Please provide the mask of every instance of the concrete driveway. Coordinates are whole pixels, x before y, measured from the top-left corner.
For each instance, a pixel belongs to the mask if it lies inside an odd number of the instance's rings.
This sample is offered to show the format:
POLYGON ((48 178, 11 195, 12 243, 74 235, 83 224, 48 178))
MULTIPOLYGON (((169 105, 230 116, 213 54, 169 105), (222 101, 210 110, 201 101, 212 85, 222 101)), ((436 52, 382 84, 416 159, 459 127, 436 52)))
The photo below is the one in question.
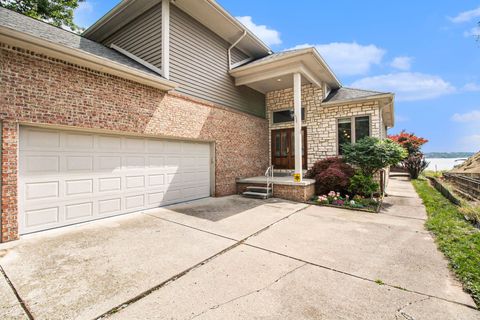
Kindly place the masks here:
POLYGON ((391 181, 389 193, 383 212, 379 215, 313 206, 272 199, 268 201, 245 199, 237 196, 202 200, 28 236, 17 242, 0 245, 0 264, 3 276, 0 280, 0 318, 71 319, 94 319, 99 317, 111 319, 408 319, 480 319, 480 313, 448 269, 446 261, 436 248, 431 236, 424 228, 425 211, 409 182, 399 179, 391 181))

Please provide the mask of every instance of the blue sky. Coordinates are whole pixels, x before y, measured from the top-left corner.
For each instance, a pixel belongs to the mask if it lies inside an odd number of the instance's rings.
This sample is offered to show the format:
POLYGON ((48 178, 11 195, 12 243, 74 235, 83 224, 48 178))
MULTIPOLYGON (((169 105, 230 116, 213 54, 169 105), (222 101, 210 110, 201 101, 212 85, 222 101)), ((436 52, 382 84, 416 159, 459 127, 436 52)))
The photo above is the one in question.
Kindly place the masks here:
MULTIPOLYGON (((480 20, 480 1, 461 0, 433 1, 362 1, 344 0, 330 1, 296 0, 293 7, 291 1, 257 0, 218 0, 231 14, 237 17, 276 51, 309 45, 316 47, 345 86, 396 92, 396 126, 389 132, 396 133, 404 128, 430 140, 423 151, 480 151, 480 44, 472 34, 480 33, 476 23, 480 20)), ((117 4, 118 0, 87 0, 75 13, 75 20, 80 26, 87 27, 117 4)))

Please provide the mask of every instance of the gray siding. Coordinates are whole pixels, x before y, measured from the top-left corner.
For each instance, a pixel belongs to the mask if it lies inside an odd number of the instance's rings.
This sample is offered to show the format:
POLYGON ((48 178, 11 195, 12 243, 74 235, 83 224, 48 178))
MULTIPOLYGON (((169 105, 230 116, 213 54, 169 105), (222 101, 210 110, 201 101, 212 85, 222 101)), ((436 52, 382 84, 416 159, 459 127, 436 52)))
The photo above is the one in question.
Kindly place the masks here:
MULTIPOLYGON (((239 87, 235 86, 234 79, 228 73, 228 63, 227 50, 230 45, 214 33, 172 4, 171 8, 170 52, 170 79, 181 84, 177 91, 182 93, 200 98, 245 112, 265 117, 265 95, 245 86, 239 87)), ((235 50, 233 61, 246 59, 241 51, 235 50)))
POLYGON ((242 61, 249 58, 250 57, 238 49, 237 48, 233 48, 231 51, 231 60, 232 64, 242 61))
POLYGON ((162 52, 161 45, 161 27, 162 21, 161 8, 161 4, 158 4, 140 16, 105 40, 104 44, 108 46, 112 43, 161 69, 161 56, 162 52))

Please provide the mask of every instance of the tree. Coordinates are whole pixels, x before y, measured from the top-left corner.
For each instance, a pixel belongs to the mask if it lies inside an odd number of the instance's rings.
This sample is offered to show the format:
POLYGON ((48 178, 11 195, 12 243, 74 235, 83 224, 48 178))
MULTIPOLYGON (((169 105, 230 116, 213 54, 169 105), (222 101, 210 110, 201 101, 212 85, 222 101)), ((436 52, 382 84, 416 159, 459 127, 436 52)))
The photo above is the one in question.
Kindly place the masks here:
POLYGON ((407 157, 408 153, 403 147, 389 139, 382 140, 374 137, 366 137, 354 144, 347 144, 343 145, 343 157, 346 162, 358 167, 365 176, 372 176, 381 169, 397 164, 407 157))
POLYGON ((409 172, 411 179, 417 179, 420 174, 427 168, 429 163, 425 159, 424 155, 421 151, 421 147, 429 140, 417 136, 413 133, 407 133, 404 129, 400 134, 396 135, 389 136, 389 138, 400 146, 402 146, 408 153, 408 157, 402 161, 403 167, 409 172))
POLYGON ((20 13, 46 22, 59 27, 76 32, 80 32, 83 30, 73 22, 73 15, 74 11, 78 6, 80 2, 84 2, 86 0, 0 0, 0 6, 20 13))
POLYGON ((403 162, 403 166, 406 168, 410 175, 411 179, 417 179, 422 172, 428 167, 429 163, 425 159, 424 155, 420 152, 416 153, 408 156, 403 162))
POLYGON ((428 142, 428 140, 417 136, 413 133, 408 133, 404 130, 403 130, 399 133, 401 134, 393 135, 389 135, 388 138, 393 141, 397 143, 406 149, 409 155, 415 154, 419 152, 420 152, 421 146, 428 142))

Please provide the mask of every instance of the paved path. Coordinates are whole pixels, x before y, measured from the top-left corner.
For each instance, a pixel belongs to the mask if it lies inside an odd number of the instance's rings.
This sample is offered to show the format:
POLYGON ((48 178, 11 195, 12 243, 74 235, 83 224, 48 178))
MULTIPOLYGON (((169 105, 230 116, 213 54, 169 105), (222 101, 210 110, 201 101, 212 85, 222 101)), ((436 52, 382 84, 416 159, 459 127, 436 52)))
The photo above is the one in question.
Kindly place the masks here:
MULTIPOLYGON (((165 209, 160 209, 32 236, 7 246, 0 246, 0 264, 33 317, 40 319, 92 319, 103 314, 110 319, 421 319, 480 319, 480 314, 448 269, 447 262, 437 249, 431 235, 424 229, 425 211, 410 182, 398 178, 391 180, 384 209, 380 215, 299 204, 278 200, 263 202, 234 197, 209 199, 165 209)), ((26 318, 8 285, 0 286, 0 311, 12 318, 26 318)))

